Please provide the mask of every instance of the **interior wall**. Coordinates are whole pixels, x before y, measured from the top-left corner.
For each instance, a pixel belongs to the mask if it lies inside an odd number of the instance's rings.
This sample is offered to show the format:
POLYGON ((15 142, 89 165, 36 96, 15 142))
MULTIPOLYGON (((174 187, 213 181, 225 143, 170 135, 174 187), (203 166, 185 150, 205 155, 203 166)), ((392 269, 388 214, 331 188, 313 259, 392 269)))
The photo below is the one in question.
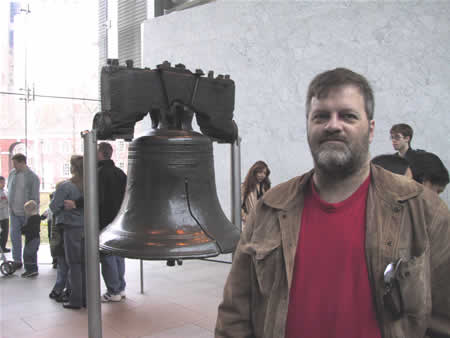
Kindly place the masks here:
MULTIPOLYGON (((301 1, 247 1, 219 0, 213 3, 149 20, 142 25, 143 47, 143 65, 152 68, 166 59, 174 64, 183 63, 190 69, 202 68, 204 72, 214 70, 216 74, 230 74, 236 85, 235 117, 242 138, 241 153, 242 181, 250 166, 257 160, 265 160, 272 170, 271 181, 277 184, 312 168, 312 159, 307 145, 304 102, 308 84, 317 73, 337 67, 346 67, 365 75, 372 84, 375 94, 375 137, 371 147, 372 156, 394 152, 389 139, 389 128, 396 123, 409 123, 415 132, 411 146, 437 153, 450 169, 450 121, 448 107, 450 100, 450 23, 450 1, 406 1, 396 2, 374 1, 335 1, 331 2, 301 1)), ((216 177, 219 195, 224 210, 229 211, 229 146, 215 145, 216 177)), ((440 196, 449 204, 449 188, 440 196)))

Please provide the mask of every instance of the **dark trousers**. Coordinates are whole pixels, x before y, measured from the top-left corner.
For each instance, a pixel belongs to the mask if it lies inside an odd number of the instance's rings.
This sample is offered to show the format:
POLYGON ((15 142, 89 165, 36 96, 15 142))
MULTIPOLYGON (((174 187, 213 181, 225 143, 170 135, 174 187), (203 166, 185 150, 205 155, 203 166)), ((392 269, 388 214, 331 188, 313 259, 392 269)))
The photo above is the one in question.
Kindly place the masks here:
POLYGON ((37 237, 30 240, 31 241, 26 241, 23 252, 23 259, 25 270, 25 271, 30 272, 37 272, 38 270, 37 254, 40 244, 40 239, 41 238, 37 237))
POLYGON ((65 256, 58 256, 56 257, 57 261, 57 276, 55 284, 52 290, 59 294, 66 288, 69 292, 70 290, 70 282, 68 279, 68 272, 69 268, 66 262, 65 256))
POLYGON ((83 306, 86 302, 86 279, 84 249, 84 227, 73 227, 65 225, 63 234, 64 238, 64 247, 67 265, 68 265, 68 276, 71 288, 71 291, 69 299, 69 303, 74 306, 83 306))
POLYGON ((6 219, 0 220, 0 226, 1 230, 0 239, 0 247, 3 249, 5 249, 8 238, 9 230, 9 220, 7 217, 6 219))

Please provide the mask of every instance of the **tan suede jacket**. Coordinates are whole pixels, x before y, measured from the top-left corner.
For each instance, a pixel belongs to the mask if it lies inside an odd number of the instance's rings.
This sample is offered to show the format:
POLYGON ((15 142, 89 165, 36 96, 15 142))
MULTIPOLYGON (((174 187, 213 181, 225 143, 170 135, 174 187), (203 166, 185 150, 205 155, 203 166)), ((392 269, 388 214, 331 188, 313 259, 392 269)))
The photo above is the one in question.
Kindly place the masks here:
MULTIPOLYGON (((435 193, 412 181, 371 165, 371 183, 368 195, 366 215, 366 260, 379 327, 383 338, 399 338, 450 337, 450 213, 448 207, 435 193), (383 304, 384 283, 383 274, 387 264, 401 257, 409 261, 401 267, 400 280, 405 314, 395 321, 383 304)), ((304 189, 313 174, 310 172, 271 189, 259 202, 249 218, 246 229, 242 234, 233 259, 233 264, 224 289, 224 299, 219 308, 215 332, 215 337, 226 337, 239 338, 244 337, 271 338, 284 337, 290 291, 303 205, 304 189)))

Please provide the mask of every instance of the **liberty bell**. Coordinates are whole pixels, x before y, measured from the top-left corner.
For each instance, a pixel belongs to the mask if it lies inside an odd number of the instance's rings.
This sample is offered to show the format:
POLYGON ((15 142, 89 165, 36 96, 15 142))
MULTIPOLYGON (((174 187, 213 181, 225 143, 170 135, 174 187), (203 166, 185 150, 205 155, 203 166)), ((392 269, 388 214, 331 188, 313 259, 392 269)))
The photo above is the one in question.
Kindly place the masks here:
POLYGON ((133 133, 134 123, 150 112, 153 130, 133 141, 129 146, 128 161, 128 178, 125 196, 120 210, 113 222, 100 233, 100 248, 102 252, 125 257, 152 260, 166 260, 210 257, 233 251, 239 239, 240 233, 238 228, 228 221, 219 203, 215 182, 212 142, 210 136, 226 142, 233 141, 237 135, 230 114, 234 108, 234 82, 229 79, 206 77, 198 69, 195 74, 178 65, 174 68, 167 63, 158 66, 156 70, 132 68, 128 63, 127 68, 112 64, 102 70, 102 111, 93 120, 100 139, 129 138, 133 133), (191 121, 195 114, 200 128, 206 135, 192 130, 191 121))

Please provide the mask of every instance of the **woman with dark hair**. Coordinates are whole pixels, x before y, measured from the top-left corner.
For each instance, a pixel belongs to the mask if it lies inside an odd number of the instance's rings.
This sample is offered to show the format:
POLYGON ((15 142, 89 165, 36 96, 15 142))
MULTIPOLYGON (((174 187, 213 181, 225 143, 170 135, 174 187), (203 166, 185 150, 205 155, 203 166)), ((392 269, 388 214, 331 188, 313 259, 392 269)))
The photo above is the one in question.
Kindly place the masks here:
POLYGON ((261 161, 257 161, 249 170, 246 177, 244 182, 241 187, 241 210, 242 224, 244 229, 247 218, 253 208, 266 191, 270 189, 271 183, 269 178, 270 170, 268 166, 265 162, 261 161))
POLYGON ((86 288, 84 262, 84 208, 75 208, 68 210, 64 209, 64 200, 77 200, 83 196, 83 157, 78 155, 73 155, 70 160, 70 168, 72 177, 58 185, 49 207, 56 217, 56 224, 61 225, 63 229, 64 250, 68 269, 68 273, 71 290, 69 297, 68 302, 63 303, 64 308, 75 309, 79 309, 86 304, 85 298, 86 288))

